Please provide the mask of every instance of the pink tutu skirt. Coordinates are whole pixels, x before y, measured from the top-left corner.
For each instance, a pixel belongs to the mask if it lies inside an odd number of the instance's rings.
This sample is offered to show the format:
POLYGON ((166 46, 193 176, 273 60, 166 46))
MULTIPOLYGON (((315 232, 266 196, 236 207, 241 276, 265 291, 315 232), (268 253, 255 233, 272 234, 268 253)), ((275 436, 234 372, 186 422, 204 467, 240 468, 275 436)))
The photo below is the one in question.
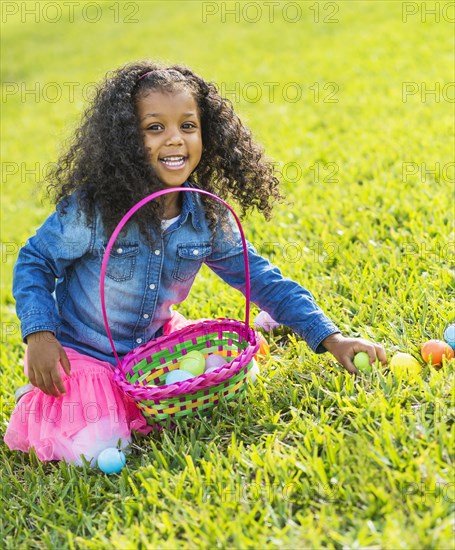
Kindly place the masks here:
MULTIPOLYGON (((20 399, 12 413, 4 438, 5 442, 10 449, 27 452, 33 447, 40 461, 63 460, 78 465, 83 465, 81 454, 94 466, 99 453, 109 447, 116 447, 120 440, 120 447, 125 448, 131 441, 131 431, 134 430, 145 435, 152 430, 133 400, 127 397, 116 385, 113 379, 113 368, 111 364, 89 357, 69 348, 65 348, 72 369, 69 377, 60 366, 60 372, 66 393, 58 398, 44 393, 39 388, 35 388, 20 399)), ((27 354, 25 354, 24 371, 28 376, 27 354)))
MULTIPOLYGON (((113 379, 113 367, 110 363, 98 360, 65 347, 66 352, 71 365, 71 373, 69 377, 60 366, 60 373, 66 393, 58 398, 46 394, 37 387, 24 395, 16 405, 10 418, 4 438, 6 445, 12 450, 27 452, 33 447, 40 461, 64 460, 76 465, 83 465, 82 454, 94 467, 100 452, 109 447, 116 447, 120 442, 120 447, 125 449, 131 441, 131 431, 135 431, 146 436, 153 428, 147 422, 135 402, 128 397, 118 388, 113 379)), ((163 333, 166 335, 198 321, 191 321, 174 311, 172 317, 163 327, 163 333)), ((28 377, 27 354, 25 352, 24 371, 28 377)))

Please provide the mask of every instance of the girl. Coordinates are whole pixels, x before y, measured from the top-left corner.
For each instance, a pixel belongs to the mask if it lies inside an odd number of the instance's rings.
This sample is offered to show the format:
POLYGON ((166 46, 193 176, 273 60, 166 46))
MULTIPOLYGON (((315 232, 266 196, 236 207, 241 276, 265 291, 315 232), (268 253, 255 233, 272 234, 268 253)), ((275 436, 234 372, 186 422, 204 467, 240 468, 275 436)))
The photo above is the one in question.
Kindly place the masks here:
MULTIPOLYGON (((146 434, 150 429, 136 406, 118 390, 113 380, 114 359, 102 320, 99 298, 99 276, 104 247, 121 216, 141 199, 159 189, 186 186, 199 187, 228 200, 235 199, 244 213, 255 207, 269 219, 272 201, 281 199, 272 163, 266 162, 262 152, 227 100, 220 96, 214 84, 207 82, 183 65, 166 68, 147 61, 126 65, 107 77, 87 111, 69 147, 50 176, 49 188, 58 207, 21 249, 14 271, 13 291, 24 340, 27 344, 24 370, 34 388, 17 403, 4 438, 9 448, 27 451, 33 446, 41 461, 64 459, 81 465, 81 454, 94 463, 99 452, 121 439, 124 447, 130 441, 131 429, 146 434)), ((121 357, 136 346, 182 326, 187 322, 172 310, 172 305, 184 301, 203 262, 232 287, 243 291, 245 282, 242 250, 237 228, 218 202, 194 193, 172 193, 152 202, 137 213, 120 236, 109 259, 106 282, 106 301, 117 351, 121 357)), ((372 364, 377 358, 386 363, 383 347, 360 339, 345 338, 319 308, 308 291, 286 277, 249 245, 252 301, 278 321, 296 331, 316 353, 330 352, 351 373, 355 373, 352 356, 359 351, 367 351, 372 364)))

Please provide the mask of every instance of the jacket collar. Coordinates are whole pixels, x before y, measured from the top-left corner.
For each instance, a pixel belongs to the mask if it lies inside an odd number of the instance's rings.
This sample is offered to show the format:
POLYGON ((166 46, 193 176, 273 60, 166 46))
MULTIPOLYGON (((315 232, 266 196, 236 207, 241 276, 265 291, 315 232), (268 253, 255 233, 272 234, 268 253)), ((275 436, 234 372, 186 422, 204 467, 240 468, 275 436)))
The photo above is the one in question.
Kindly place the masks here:
MULTIPOLYGON (((197 230, 202 230, 201 221, 200 217, 203 211, 202 207, 201 209, 200 197, 197 193, 183 193, 182 204, 182 209, 179 222, 179 226, 186 222, 187 218, 191 213, 191 219, 193 227, 197 230)), ((182 187, 194 188, 198 188, 197 185, 187 180, 182 185, 182 187)))

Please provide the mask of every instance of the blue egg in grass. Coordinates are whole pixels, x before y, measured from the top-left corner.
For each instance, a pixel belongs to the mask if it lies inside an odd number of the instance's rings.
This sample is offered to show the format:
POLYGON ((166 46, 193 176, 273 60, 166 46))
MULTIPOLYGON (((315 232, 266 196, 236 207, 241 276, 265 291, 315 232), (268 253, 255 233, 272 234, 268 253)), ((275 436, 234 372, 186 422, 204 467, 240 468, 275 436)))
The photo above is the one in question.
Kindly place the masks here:
POLYGON ((446 327, 446 328, 444 332, 444 339, 454 350, 455 348, 455 324, 451 324, 446 327))
POLYGON ((124 452, 117 448, 107 448, 102 451, 99 455, 97 461, 99 469, 103 472, 107 474, 119 473, 122 470, 126 463, 126 458, 124 452))
POLYGON ((195 377, 194 375, 187 371, 176 369, 177 370, 170 371, 167 375, 165 379, 165 384, 168 385, 173 384, 177 382, 185 381, 191 379, 195 377))

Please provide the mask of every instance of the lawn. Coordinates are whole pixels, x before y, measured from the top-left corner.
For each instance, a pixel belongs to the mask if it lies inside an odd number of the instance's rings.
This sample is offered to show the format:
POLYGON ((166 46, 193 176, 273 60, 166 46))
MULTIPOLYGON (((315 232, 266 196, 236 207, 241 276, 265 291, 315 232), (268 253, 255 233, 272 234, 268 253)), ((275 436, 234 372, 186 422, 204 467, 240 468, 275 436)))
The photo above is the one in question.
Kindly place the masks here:
MULTIPOLYGON (((77 122, 94 84, 109 70, 132 60, 148 58, 185 64, 220 87, 278 167, 286 202, 277 206, 271 223, 254 214, 243 222, 248 239, 287 275, 305 286, 346 335, 363 337, 383 344, 390 359, 396 351, 409 352, 422 362, 422 376, 415 379, 398 378, 388 369, 352 379, 329 354, 314 355, 305 343, 283 327, 268 336, 272 354, 261 362, 261 377, 238 401, 220 405, 210 417, 179 423, 178 429, 135 440, 126 466, 118 476, 56 462, 43 464, 32 455, 10 451, 1 440, 1 548, 129 549, 134 548, 454 548, 454 408, 454 360, 439 370, 423 365, 419 346, 429 338, 441 338, 446 325, 454 320, 455 229, 454 224, 454 85, 453 2, 357 1, 329 2, 88 2, 70 3, 2 2, 2 173, 1 206, 2 228, 1 295, 2 317, 0 435, 4 433, 13 405, 14 388, 27 382, 22 369, 23 349, 11 291, 12 270, 19 248, 52 210, 40 180, 77 122)), ((189 298, 178 310, 189 317, 244 317, 245 299, 203 268, 189 298)))

